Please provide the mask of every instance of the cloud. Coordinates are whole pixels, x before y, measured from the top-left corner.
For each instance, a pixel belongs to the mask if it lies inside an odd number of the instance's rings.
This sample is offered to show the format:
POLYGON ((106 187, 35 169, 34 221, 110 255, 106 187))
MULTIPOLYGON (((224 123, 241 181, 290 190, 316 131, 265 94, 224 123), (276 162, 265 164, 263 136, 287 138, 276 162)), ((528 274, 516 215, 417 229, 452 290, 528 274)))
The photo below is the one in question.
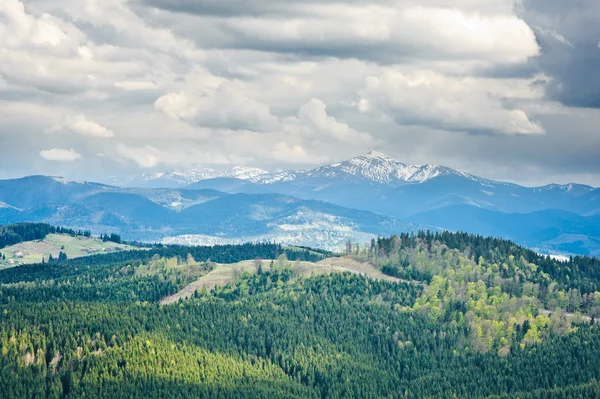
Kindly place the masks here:
POLYGON ((198 126, 222 128, 236 130, 266 131, 276 128, 278 124, 277 118, 272 115, 269 106, 246 96, 235 88, 221 85, 216 91, 199 96, 189 96, 184 92, 166 94, 155 101, 155 108, 171 118, 186 120, 198 126))
POLYGON ((301 146, 297 144, 291 146, 284 142, 278 142, 273 148, 271 154, 273 158, 281 162, 301 164, 314 164, 326 161, 327 157, 320 157, 311 155, 301 146))
POLYGON ((82 113, 74 116, 68 115, 66 116, 61 124, 54 126, 51 130, 52 132, 67 131, 83 136, 102 138, 110 138, 115 136, 113 131, 93 121, 88 120, 82 113))
POLYGON ((132 91, 141 90, 150 90, 155 89, 160 86, 154 82, 142 81, 118 81, 120 82, 115 82, 115 86, 124 90, 132 91))
POLYGON ((251 161, 252 159, 241 157, 234 154, 226 155, 218 152, 208 151, 204 151, 192 148, 187 150, 185 147, 177 148, 170 147, 163 149, 158 149, 149 145, 138 147, 128 146, 122 143, 118 143, 116 147, 117 154, 120 159, 134 162, 138 166, 142 168, 153 168, 161 165, 174 166, 196 166, 205 164, 216 165, 222 165, 243 164, 251 161))
POLYGON ((547 81, 546 90, 549 98, 559 101, 569 106, 578 107, 600 108, 600 51, 598 47, 598 41, 600 37, 600 25, 598 21, 600 17, 600 2, 593 0, 580 0, 574 3, 555 0, 524 0, 520 8, 521 17, 532 26, 536 27, 537 38, 542 49, 541 55, 533 61, 538 68, 551 78, 547 81))
POLYGON ((197 112, 196 108, 191 105, 188 97, 185 92, 180 92, 178 93, 169 93, 162 96, 155 101, 154 105, 157 110, 169 117, 175 119, 188 119, 193 117, 197 112))
POLYGON ((119 155, 124 159, 133 161, 139 166, 143 168, 151 168, 161 164, 166 157, 165 153, 149 145, 141 147, 130 148, 122 143, 119 143, 116 148, 119 155))
POLYGON ((416 72, 408 74, 396 69, 389 69, 379 77, 367 77, 365 88, 361 92, 361 98, 357 106, 364 113, 376 112, 390 118, 399 125, 421 125, 444 130, 473 132, 477 133, 484 132, 496 134, 539 134, 544 132, 544 128, 537 122, 532 121, 522 109, 506 104, 509 98, 524 99, 536 98, 541 95, 525 81, 507 81, 472 78, 461 78, 446 76, 429 71, 416 72))
POLYGON ((44 14, 37 18, 26 13, 25 8, 23 3, 17 0, 4 0, 0 6, 0 15, 4 16, 6 24, 0 25, 0 46, 12 48, 19 47, 24 45, 56 47, 66 40, 68 36, 64 30, 60 21, 48 14, 44 14))
POLYGON ((68 150, 56 148, 46 150, 42 150, 38 153, 42 158, 48 161, 63 162, 72 162, 76 160, 81 159, 81 155, 76 152, 72 149, 68 150))
POLYGON ((317 139, 322 139, 328 137, 341 142, 353 143, 372 144, 374 139, 368 134, 360 132, 353 129, 347 124, 338 122, 335 118, 327 114, 327 107, 324 102, 315 98, 313 98, 299 109, 297 120, 294 121, 299 125, 296 127, 305 132, 308 132, 308 136, 316 136, 317 139))
MULTIPOLYGON (((499 1, 499 6, 490 5, 493 2, 449 1, 377 1, 368 3, 353 1, 312 1, 308 3, 294 1, 288 2, 259 1, 246 6, 231 2, 202 1, 204 2, 151 0, 146 2, 161 9, 200 15, 195 19, 187 15, 190 24, 202 21, 206 35, 197 35, 195 39, 199 45, 238 49, 242 48, 281 53, 308 54, 316 56, 365 59, 383 63, 393 63, 413 60, 417 57, 438 60, 455 59, 459 58, 488 63, 510 64, 523 62, 540 53, 534 34, 529 26, 512 12, 513 1, 499 1)), ((174 18, 182 18, 180 13, 174 18)))
POLYGON ((13 174, 56 173, 89 179, 110 174, 130 174, 141 168, 185 168, 190 166, 247 164, 267 169, 292 168, 344 159, 376 147, 408 163, 439 163, 500 177, 495 171, 506 170, 518 178, 529 170, 528 182, 544 176, 581 176, 589 182, 600 168, 597 133, 600 84, 599 1, 583 0, 568 3, 558 0, 296 0, 253 0, 84 0, 0 0, 0 147, 12 149, 4 158, 13 174), (50 163, 39 157, 38 148, 77 148, 81 154, 102 154, 71 163, 50 163))

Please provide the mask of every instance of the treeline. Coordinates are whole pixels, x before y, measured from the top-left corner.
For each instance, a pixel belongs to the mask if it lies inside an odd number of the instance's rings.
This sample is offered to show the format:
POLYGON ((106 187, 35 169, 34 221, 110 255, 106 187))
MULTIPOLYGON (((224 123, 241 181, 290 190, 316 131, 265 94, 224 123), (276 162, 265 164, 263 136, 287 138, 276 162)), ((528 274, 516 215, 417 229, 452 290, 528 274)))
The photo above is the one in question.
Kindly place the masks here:
POLYGON ((54 262, 50 263, 25 265, 0 271, 0 283, 8 284, 19 282, 38 282, 68 276, 74 277, 80 275, 90 273, 112 273, 114 269, 127 264, 137 267, 152 260, 156 256, 166 258, 177 258, 184 260, 190 255, 196 262, 211 262, 230 264, 253 259, 276 259, 281 255, 285 255, 289 261, 301 261, 316 262, 324 259, 325 255, 308 250, 300 250, 292 248, 286 248, 279 244, 267 243, 249 243, 241 245, 220 245, 208 247, 199 246, 193 247, 160 244, 147 250, 123 251, 73 259, 58 264, 54 262))
POLYGON ((388 267, 427 284, 374 280, 360 274, 334 273, 300 278, 292 262, 276 261, 269 269, 258 267, 256 273, 244 272, 234 282, 196 291, 191 299, 161 306, 160 301, 213 270, 214 262, 229 263, 255 259, 274 259, 284 254, 291 260, 318 260, 325 255, 308 249, 288 248, 274 244, 254 244, 205 247, 162 246, 0 270, 0 382, 2 398, 262 398, 538 398, 595 398, 600 390, 600 331, 594 321, 564 317, 559 307, 572 305, 584 310, 583 302, 596 303, 595 293, 577 297, 574 290, 562 291, 557 281, 515 249, 507 245, 493 255, 482 252, 476 257, 467 239, 444 240, 425 234, 376 240, 362 255, 383 268, 388 267), (546 315, 541 306, 551 307, 552 315, 546 315))
POLYGON ((99 238, 104 242, 113 242, 118 244, 122 243, 122 240, 120 235, 115 233, 111 233, 110 236, 107 232, 107 234, 101 234, 99 238))
POLYGON ((0 249, 23 242, 45 239, 49 234, 65 234, 73 236, 78 236, 91 237, 91 232, 86 230, 76 230, 60 227, 58 227, 43 223, 20 223, 4 226, 0 226, 0 249))
MULTIPOLYGON (((600 258, 585 256, 571 257, 565 262, 554 259, 549 256, 541 255, 527 248, 520 246, 509 240, 499 238, 487 237, 461 232, 456 233, 447 231, 441 232, 420 231, 416 233, 405 233, 387 238, 380 237, 372 240, 368 249, 368 256, 376 263, 382 265, 407 249, 414 249, 421 245, 429 250, 434 243, 438 243, 461 252, 467 253, 469 257, 476 262, 481 258, 490 264, 499 264, 510 263, 513 259, 522 260, 529 264, 535 264, 539 269, 538 275, 531 278, 537 279, 536 283, 544 284, 548 279, 544 277, 542 273, 558 283, 565 289, 576 289, 582 294, 589 294, 600 290, 600 258)), ((402 273, 402 267, 395 267, 387 270, 391 273, 402 273)), ((513 271, 507 270, 504 277, 508 276, 513 271)), ((394 266, 402 266, 395 262, 394 266)))

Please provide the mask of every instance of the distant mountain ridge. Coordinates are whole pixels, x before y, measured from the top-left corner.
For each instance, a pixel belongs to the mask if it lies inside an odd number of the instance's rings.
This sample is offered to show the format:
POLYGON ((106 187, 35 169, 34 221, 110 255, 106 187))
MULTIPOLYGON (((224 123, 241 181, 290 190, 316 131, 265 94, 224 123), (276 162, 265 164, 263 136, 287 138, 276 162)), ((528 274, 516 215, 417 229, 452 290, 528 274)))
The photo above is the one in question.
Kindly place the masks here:
POLYGON ((0 203, 5 204, 0 210, 0 225, 25 221, 58 224, 79 229, 89 229, 95 233, 118 232, 127 240, 160 241, 170 236, 173 243, 177 236, 187 236, 185 243, 203 244, 213 242, 277 241, 287 244, 311 246, 332 249, 339 248, 348 239, 361 242, 369 240, 378 234, 391 234, 403 231, 415 231, 423 227, 400 221, 391 217, 312 200, 303 200, 280 194, 230 194, 210 189, 177 189, 123 188, 85 182, 75 182, 53 177, 33 176, 18 179, 0 181, 0 203))
POLYGON ((371 152, 346 161, 320 167, 307 171, 286 171, 268 172, 261 169, 238 167, 228 170, 197 169, 185 172, 146 173, 142 182, 139 177, 129 177, 127 182, 140 187, 118 187, 95 183, 73 182, 60 178, 33 176, 20 179, 0 181, 0 223, 25 220, 42 221, 78 228, 112 228, 126 237, 152 240, 183 235, 196 237, 190 242, 207 243, 245 239, 260 240, 275 238, 301 245, 328 247, 343 240, 344 235, 357 240, 368 239, 369 235, 391 234, 423 226, 498 236, 512 239, 531 248, 551 252, 587 254, 600 254, 600 189, 578 184, 554 184, 532 188, 483 178, 442 166, 428 165, 417 166, 407 165, 378 152, 371 152))
MULTIPOLYGON (((410 184, 423 183, 443 176, 457 176, 483 184, 522 187, 516 184, 497 181, 476 176, 462 171, 439 165, 408 165, 377 151, 371 151, 365 154, 355 157, 345 161, 319 167, 309 170, 294 170, 270 172, 259 168, 237 166, 230 169, 220 170, 207 168, 178 171, 150 172, 122 177, 114 177, 105 179, 105 183, 113 185, 129 187, 179 187, 207 180, 223 178, 232 178, 265 185, 294 181, 306 178, 354 179, 395 187, 410 184)), ((575 188, 586 191, 595 190, 591 186, 572 184, 561 185, 552 184, 546 186, 533 188, 534 190, 557 189, 569 191, 575 188)))

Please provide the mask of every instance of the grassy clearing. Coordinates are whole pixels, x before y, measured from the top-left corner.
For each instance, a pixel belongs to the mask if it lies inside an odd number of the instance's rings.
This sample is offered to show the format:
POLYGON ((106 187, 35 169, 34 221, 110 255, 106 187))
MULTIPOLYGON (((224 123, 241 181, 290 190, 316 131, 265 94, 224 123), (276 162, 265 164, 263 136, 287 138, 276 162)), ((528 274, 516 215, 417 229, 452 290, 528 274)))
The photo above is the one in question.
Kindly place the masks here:
POLYGON ((25 242, 1 249, 0 253, 6 256, 6 260, 0 260, 0 269, 12 267, 24 264, 40 263, 43 259, 48 260, 50 254, 56 259, 61 251, 67 254, 68 259, 116 251, 138 249, 127 245, 118 244, 111 242, 104 242, 98 239, 83 237, 73 237, 68 235, 50 234, 43 240, 25 242))
MULTIPOLYGON (((191 297, 196 290, 201 290, 204 286, 208 291, 219 285, 224 285, 237 279, 244 272, 256 273, 257 269, 257 264, 253 260, 249 260, 233 264, 217 264, 214 270, 190 284, 174 295, 165 298, 160 302, 163 304, 170 304, 176 302, 181 299, 187 299, 191 297)), ((296 271, 299 276, 306 276, 324 274, 336 272, 348 272, 365 275, 371 278, 397 282, 402 280, 385 275, 368 263, 362 263, 350 258, 329 258, 317 263, 309 262, 288 262, 296 271)), ((263 260, 262 263, 263 270, 268 271, 272 262, 276 263, 279 261, 263 260)))
POLYGON ((319 265, 326 266, 365 275, 374 279, 396 282, 404 281, 403 280, 383 274, 380 270, 376 268, 371 264, 367 262, 361 262, 349 257, 340 257, 338 258, 332 258, 326 259, 318 263, 319 265))

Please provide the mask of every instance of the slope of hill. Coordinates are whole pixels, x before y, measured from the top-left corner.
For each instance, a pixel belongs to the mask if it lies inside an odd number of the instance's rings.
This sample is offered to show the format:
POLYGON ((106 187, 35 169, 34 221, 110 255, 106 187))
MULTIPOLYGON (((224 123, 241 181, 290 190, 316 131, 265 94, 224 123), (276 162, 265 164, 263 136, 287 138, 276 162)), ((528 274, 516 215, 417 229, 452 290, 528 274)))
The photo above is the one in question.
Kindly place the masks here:
POLYGON ((383 397, 488 399, 493 398, 597 398, 600 394, 599 328, 592 318, 600 314, 600 277, 598 259, 578 258, 560 263, 503 240, 448 233, 381 238, 352 256, 367 259, 373 266, 350 259, 323 260, 310 251, 292 251, 270 244, 202 248, 158 247, 145 251, 122 252, 41 265, 30 265, 0 271, 0 380, 3 398, 41 397, 132 398, 376 398, 383 397), (373 274, 384 272, 418 279, 419 284, 373 274), (293 263, 278 255, 285 253, 299 261, 293 263), (348 264, 352 272, 338 270, 348 264), (256 257, 266 260, 259 268, 256 257), (228 264, 215 265, 210 259, 228 264))
POLYGON ((269 172, 256 168, 238 166, 233 168, 225 170, 217 170, 208 168, 200 169, 191 169, 183 171, 151 172, 128 176, 107 178, 107 183, 118 186, 127 187, 166 188, 181 188, 185 186, 199 181, 220 178, 232 178, 245 180, 253 182, 261 180, 264 176, 269 175, 269 172))
POLYGON ((74 236, 62 234, 50 234, 43 239, 24 242, 0 249, 0 253, 5 256, 0 261, 0 269, 26 264, 40 263, 43 259, 47 261, 51 255, 54 259, 58 258, 60 252, 66 254, 69 259, 99 254, 103 254, 120 251, 132 250, 138 248, 127 245, 114 243, 109 241, 105 242, 99 239, 80 236, 74 236))
POLYGON ((581 216, 573 213, 559 210, 548 210, 525 214, 511 214, 483 209, 473 206, 463 206, 447 207, 415 215, 408 219, 414 222, 426 224, 434 222, 440 227, 454 231, 466 231, 487 236, 503 237, 545 252, 555 250, 559 252, 594 255, 600 255, 600 222, 594 218, 581 216))

